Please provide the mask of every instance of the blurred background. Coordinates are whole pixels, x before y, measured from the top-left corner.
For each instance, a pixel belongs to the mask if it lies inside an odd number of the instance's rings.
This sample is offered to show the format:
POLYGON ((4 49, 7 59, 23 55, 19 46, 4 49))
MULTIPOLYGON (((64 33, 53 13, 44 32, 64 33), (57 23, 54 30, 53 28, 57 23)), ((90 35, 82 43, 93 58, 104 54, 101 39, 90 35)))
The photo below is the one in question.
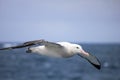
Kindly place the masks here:
POLYGON ((120 80, 120 24, 120 0, 0 0, 0 48, 5 47, 17 45, 21 42, 40 39, 44 39, 50 41, 67 41, 77 43, 82 45, 84 49, 97 57, 100 61, 102 65, 101 70, 96 70, 93 66, 83 59, 76 55, 76 56, 66 59, 61 59, 48 57, 35 54, 26 54, 24 49, 19 49, 7 51, 0 51, 0 80, 120 80))
POLYGON ((120 1, 118 0, 99 0, 101 1, 93 0, 45 0, 0 0, 0 32, 1 36, 0 37, 0 41, 5 41, 3 42, 10 41, 25 41, 39 39, 44 39, 52 41, 58 41, 87 42, 95 42, 116 43, 120 43, 120 1))

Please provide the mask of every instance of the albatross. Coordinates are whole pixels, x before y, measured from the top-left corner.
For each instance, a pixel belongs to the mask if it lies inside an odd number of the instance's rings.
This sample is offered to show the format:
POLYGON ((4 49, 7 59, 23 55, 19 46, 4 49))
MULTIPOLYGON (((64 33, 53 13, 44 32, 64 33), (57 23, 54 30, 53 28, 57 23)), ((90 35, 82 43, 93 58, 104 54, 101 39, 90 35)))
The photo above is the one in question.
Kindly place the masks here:
POLYGON ((83 50, 82 46, 81 46, 77 44, 66 42, 51 42, 41 39, 39 40, 29 41, 18 45, 16 46, 8 47, 4 48, 0 48, 0 50, 9 50, 14 49, 27 47, 26 53, 37 53, 43 55, 55 57, 67 58, 71 57, 75 55, 78 55, 85 59, 89 62, 95 67, 98 69, 102 68, 101 67, 100 61, 93 55, 89 53, 84 50, 83 50))

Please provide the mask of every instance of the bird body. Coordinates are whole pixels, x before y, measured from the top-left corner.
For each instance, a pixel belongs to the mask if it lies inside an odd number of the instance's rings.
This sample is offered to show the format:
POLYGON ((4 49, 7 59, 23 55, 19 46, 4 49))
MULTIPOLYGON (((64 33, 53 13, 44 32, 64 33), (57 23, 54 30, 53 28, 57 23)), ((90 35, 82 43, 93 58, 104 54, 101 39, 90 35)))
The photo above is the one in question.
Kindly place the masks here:
POLYGON ((60 58, 64 57, 65 58, 73 56, 75 54, 72 47, 72 44, 71 44, 67 42, 57 42, 57 44, 59 44, 63 47, 61 48, 57 48, 60 46, 54 46, 54 48, 51 44, 51 46, 40 45, 42 46, 33 47, 29 48, 27 52, 30 53, 36 53, 48 56, 57 57, 62 57, 60 58))

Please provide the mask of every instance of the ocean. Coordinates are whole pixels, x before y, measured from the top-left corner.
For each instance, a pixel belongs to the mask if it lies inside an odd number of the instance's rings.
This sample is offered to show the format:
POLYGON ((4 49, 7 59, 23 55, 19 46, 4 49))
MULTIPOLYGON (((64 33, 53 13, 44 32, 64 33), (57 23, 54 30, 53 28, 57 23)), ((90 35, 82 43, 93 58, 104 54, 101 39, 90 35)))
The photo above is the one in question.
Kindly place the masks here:
MULTIPOLYGON (((88 62, 88 61, 76 55, 70 58, 54 58, 40 55, 32 53, 31 54, 25 53, 25 49, 20 49, 12 50, 0 51, 0 80, 120 80, 120 44, 81 44, 84 50, 85 50, 96 56, 100 61, 102 66, 101 69, 102 70, 98 70, 89 63, 88 62)), ((2 47, 8 44, 9 45, 8 43, 3 43, 5 44, 0 44, 0 47, 2 47)))

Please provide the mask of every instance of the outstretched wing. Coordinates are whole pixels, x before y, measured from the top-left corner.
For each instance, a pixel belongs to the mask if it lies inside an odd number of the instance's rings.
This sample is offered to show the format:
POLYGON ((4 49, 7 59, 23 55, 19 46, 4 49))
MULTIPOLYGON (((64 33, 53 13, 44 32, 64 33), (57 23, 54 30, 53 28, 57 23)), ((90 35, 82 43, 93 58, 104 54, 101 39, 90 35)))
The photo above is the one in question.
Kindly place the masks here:
POLYGON ((0 48, 0 50, 7 50, 11 49, 22 48, 35 45, 45 45, 47 47, 62 47, 62 46, 56 43, 46 41, 42 39, 41 40, 37 40, 31 41, 26 42, 20 45, 9 47, 4 48, 0 48))
POLYGON ((22 48, 35 45, 40 44, 45 42, 47 41, 41 40, 35 40, 33 41, 29 41, 19 45, 10 47, 2 48, 0 48, 0 50, 7 50, 11 49, 22 48))

